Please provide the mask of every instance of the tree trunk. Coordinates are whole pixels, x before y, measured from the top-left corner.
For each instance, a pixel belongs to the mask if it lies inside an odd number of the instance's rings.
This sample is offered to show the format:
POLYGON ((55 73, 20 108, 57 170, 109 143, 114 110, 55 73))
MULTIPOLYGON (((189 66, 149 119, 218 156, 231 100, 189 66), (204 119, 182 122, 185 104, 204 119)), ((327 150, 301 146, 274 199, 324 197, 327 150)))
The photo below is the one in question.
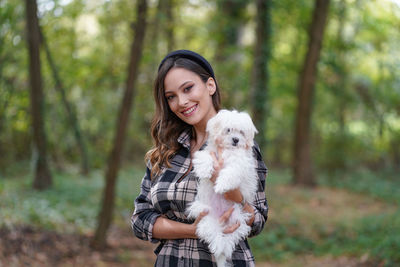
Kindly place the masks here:
POLYGON ((81 168, 81 172, 86 175, 88 174, 89 170, 88 156, 87 149, 83 140, 76 113, 73 107, 68 101, 66 96, 65 89, 58 74, 57 68, 54 62, 49 48, 45 37, 41 30, 40 32, 41 40, 46 52, 47 59, 55 81, 55 87, 60 94, 62 102, 65 107, 69 121, 74 132, 75 138, 77 142, 79 148, 81 152, 82 162, 81 168))
POLYGON ((163 18, 163 22, 162 24, 165 30, 165 32, 167 43, 167 48, 168 52, 172 51, 173 50, 175 46, 174 25, 173 7, 174 5, 173 0, 159 0, 161 5, 161 9, 163 18))
POLYGON ((243 104, 242 97, 244 87, 248 86, 248 82, 243 78, 248 75, 244 75, 243 61, 245 48, 243 46, 240 42, 241 31, 247 20, 246 15, 246 7, 248 6, 249 0, 218 0, 216 3, 216 10, 214 14, 214 18, 211 24, 212 29, 211 34, 213 39, 216 43, 216 46, 214 54, 216 73, 220 73, 219 80, 220 84, 224 84, 224 89, 222 92, 222 97, 224 100, 224 106, 227 108, 238 107, 243 104))
POLYGON ((260 133, 256 137, 262 151, 266 146, 266 121, 268 114, 268 105, 267 101, 268 95, 268 82, 269 80, 268 63, 270 56, 270 6, 271 0, 257 0, 256 4, 257 8, 256 23, 257 23, 256 30, 256 39, 254 53, 254 59, 252 77, 251 107, 253 120, 259 132, 260 133))
POLYGON ((46 148, 46 137, 44 128, 43 111, 43 103, 44 97, 42 89, 40 54, 40 39, 39 26, 37 14, 37 7, 36 0, 26 0, 27 32, 29 55, 30 96, 31 104, 32 123, 33 131, 33 142, 38 155, 35 159, 35 176, 33 186, 36 189, 42 190, 52 186, 52 177, 48 168, 46 148))
POLYGON ((128 69, 128 75, 123 100, 120 108, 113 148, 109 156, 108 164, 105 176, 105 185, 103 193, 102 204, 98 219, 98 226, 96 230, 94 238, 92 239, 91 246, 96 249, 104 249, 106 246, 106 234, 112 220, 115 196, 115 188, 122 150, 127 125, 135 91, 134 86, 138 72, 139 63, 142 53, 143 42, 145 33, 146 23, 147 4, 146 0, 137 0, 137 20, 134 29, 135 37, 131 47, 129 68, 128 69))
POLYGON ((298 103, 296 123, 293 167, 294 179, 294 183, 310 186, 315 185, 315 181, 310 150, 310 130, 311 126, 312 106, 314 95, 314 90, 317 72, 317 65, 321 49, 324 31, 327 19, 329 4, 330 0, 316 0, 312 21, 309 32, 309 42, 308 49, 301 74, 299 81, 298 92, 298 103))

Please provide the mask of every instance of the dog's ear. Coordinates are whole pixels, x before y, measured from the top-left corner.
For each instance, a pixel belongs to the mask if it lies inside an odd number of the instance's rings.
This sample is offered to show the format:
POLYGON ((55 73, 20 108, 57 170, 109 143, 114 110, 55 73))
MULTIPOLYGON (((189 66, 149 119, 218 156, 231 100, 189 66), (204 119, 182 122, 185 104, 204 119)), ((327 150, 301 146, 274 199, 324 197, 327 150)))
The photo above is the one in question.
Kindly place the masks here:
POLYGON ((254 146, 254 137, 258 132, 258 131, 255 126, 249 114, 247 113, 243 113, 245 117, 246 122, 247 121, 246 125, 247 125, 246 129, 247 135, 246 133, 247 145, 246 143, 248 149, 254 146))
POLYGON ((220 120, 219 120, 217 115, 216 115, 208 121, 206 128, 206 132, 210 133, 208 134, 210 135, 214 135, 218 134, 218 130, 221 126, 221 124, 220 120))

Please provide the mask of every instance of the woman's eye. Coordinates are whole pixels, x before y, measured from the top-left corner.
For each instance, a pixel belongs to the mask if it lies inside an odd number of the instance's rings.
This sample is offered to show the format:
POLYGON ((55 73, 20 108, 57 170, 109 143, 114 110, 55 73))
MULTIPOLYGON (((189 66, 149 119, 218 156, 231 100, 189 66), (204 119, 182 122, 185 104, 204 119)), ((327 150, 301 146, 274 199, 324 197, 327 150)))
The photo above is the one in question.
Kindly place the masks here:
POLYGON ((187 87, 183 90, 187 91, 191 91, 189 90, 194 86, 192 85, 187 87))
POLYGON ((171 95, 166 97, 167 101, 168 101, 172 100, 174 96, 171 95))

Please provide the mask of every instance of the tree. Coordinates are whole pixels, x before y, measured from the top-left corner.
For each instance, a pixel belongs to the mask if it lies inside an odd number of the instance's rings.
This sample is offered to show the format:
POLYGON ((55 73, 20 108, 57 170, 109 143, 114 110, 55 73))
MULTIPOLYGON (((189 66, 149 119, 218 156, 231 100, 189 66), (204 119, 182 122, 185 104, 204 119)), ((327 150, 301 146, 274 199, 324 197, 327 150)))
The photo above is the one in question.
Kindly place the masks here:
POLYGON ((241 31, 247 20, 246 13, 247 9, 246 8, 249 2, 248 0, 216 0, 216 11, 214 15, 214 19, 211 22, 211 34, 213 39, 216 43, 215 53, 216 69, 216 73, 218 73, 218 82, 223 86, 222 95, 224 106, 228 108, 232 106, 236 108, 244 102, 237 99, 243 88, 247 88, 248 84, 244 82, 247 75, 243 75, 244 70, 243 68, 244 48, 240 42, 241 31))
POLYGON ((130 112, 135 92, 134 87, 138 72, 139 64, 142 53, 143 42, 145 34, 146 24, 147 2, 146 0, 137 0, 137 20, 133 27, 135 35, 134 40, 132 43, 130 53, 130 60, 128 70, 128 75, 124 94, 120 108, 113 147, 109 156, 105 177, 105 185, 103 193, 102 204, 98 219, 98 225, 93 240, 92 238, 91 246, 96 249, 103 249, 106 245, 106 234, 112 220, 115 196, 115 188, 122 150, 123 145, 130 112))
POLYGON ((56 90, 60 93, 62 102, 67 112, 70 124, 74 132, 75 138, 79 147, 81 153, 82 161, 81 170, 83 174, 87 175, 89 171, 88 155, 86 146, 83 139, 79 125, 76 112, 71 103, 67 100, 65 89, 62 83, 59 75, 49 47, 46 39, 43 33, 39 27, 40 32, 41 40, 45 50, 47 59, 55 82, 55 86, 56 90))
POLYGON ((270 56, 270 5, 271 1, 257 0, 256 5, 257 9, 256 20, 256 40, 254 49, 252 79, 251 105, 253 120, 259 132, 257 140, 262 150, 265 149, 266 143, 265 135, 266 129, 266 120, 268 112, 267 110, 268 104, 267 102, 269 74, 268 69, 268 63, 270 56))
POLYGON ((46 136, 44 128, 43 113, 43 101, 44 97, 42 89, 41 67, 40 58, 40 39, 39 24, 37 14, 37 5, 36 0, 26 0, 27 33, 29 53, 29 67, 30 89, 31 110, 33 133, 33 142, 38 155, 35 159, 35 175, 33 185, 34 189, 44 190, 52 185, 52 177, 48 168, 46 146, 46 136))
POLYGON ((316 184, 315 183, 310 150, 310 134, 312 110, 312 104, 314 96, 314 90, 317 72, 317 65, 322 45, 322 42, 327 19, 329 4, 330 0, 316 0, 312 20, 309 31, 309 40, 308 49, 300 76, 298 87, 298 103, 295 130, 295 140, 293 165, 294 183, 305 185, 311 186, 316 184))
POLYGON ((172 51, 174 48, 175 44, 174 27, 173 0, 159 0, 159 6, 160 12, 162 17, 161 24, 164 28, 167 41, 167 48, 168 52, 172 51))

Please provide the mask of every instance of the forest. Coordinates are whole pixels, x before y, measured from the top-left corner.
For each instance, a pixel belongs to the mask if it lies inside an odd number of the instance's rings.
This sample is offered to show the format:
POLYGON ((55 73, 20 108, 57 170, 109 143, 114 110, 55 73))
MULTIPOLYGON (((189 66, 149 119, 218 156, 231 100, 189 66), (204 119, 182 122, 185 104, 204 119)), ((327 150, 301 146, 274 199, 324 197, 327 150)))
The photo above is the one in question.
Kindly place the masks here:
POLYGON ((168 52, 178 49, 193 50, 204 56, 212 65, 221 90, 223 108, 248 111, 259 132, 256 137, 268 170, 265 191, 269 207, 268 220, 261 234, 248 239, 258 266, 399 266, 400 260, 400 0, 52 0, 0 0, 0 266, 153 266, 155 244, 140 240, 132 234, 130 219, 146 166, 144 156, 152 146, 150 128, 154 112, 153 85, 159 63, 168 52))

